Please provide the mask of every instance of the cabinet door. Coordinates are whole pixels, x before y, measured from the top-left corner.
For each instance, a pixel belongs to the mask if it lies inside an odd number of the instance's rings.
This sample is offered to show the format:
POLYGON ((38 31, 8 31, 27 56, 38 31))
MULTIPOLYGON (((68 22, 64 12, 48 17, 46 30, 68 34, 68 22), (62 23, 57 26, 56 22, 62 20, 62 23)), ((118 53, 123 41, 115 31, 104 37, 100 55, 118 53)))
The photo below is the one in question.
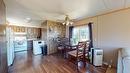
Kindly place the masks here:
POLYGON ((13 40, 14 42, 13 30, 12 31, 11 27, 7 27, 6 29, 6 33, 7 45, 7 51, 8 61, 8 65, 9 67, 12 63, 13 65, 14 55, 14 44, 13 40))

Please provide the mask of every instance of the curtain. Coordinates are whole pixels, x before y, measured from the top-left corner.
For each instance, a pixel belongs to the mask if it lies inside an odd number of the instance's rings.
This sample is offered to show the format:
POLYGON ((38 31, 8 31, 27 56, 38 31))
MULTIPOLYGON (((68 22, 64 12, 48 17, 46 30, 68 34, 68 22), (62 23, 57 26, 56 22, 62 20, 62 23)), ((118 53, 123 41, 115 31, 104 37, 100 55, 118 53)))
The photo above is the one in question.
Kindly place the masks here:
POLYGON ((69 42, 71 40, 73 32, 73 28, 75 27, 71 26, 69 28, 69 42))
POLYGON ((90 23, 88 24, 89 30, 89 35, 91 42, 90 43, 89 50, 90 52, 91 48, 93 48, 93 41, 92 28, 92 23, 90 23))

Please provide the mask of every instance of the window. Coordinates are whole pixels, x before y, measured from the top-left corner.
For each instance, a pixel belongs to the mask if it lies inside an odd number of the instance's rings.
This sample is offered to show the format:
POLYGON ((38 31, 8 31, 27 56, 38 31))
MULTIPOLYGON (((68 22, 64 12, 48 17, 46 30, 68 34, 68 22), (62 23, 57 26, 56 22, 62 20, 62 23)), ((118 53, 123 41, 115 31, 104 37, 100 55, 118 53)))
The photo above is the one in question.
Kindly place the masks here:
POLYGON ((73 45, 79 44, 77 43, 80 41, 84 41, 89 40, 89 29, 88 25, 86 25, 82 26, 74 27, 72 33, 72 37, 71 41, 73 45))

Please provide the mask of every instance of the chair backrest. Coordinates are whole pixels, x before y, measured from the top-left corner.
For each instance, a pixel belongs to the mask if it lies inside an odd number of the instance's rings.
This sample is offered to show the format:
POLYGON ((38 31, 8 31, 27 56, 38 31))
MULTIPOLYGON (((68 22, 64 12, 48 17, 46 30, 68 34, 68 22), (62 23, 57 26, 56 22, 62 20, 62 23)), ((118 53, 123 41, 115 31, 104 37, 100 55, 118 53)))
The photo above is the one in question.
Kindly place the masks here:
POLYGON ((90 40, 88 41, 78 42, 77 49, 77 55, 76 53, 77 57, 80 57, 78 55, 81 53, 85 58, 85 54, 88 53, 89 48, 90 40))
POLYGON ((80 53, 83 54, 85 50, 86 44, 86 42, 78 42, 77 49, 76 57, 77 56, 78 58, 80 53))
POLYGON ((62 38, 58 37, 57 40, 57 46, 64 46, 64 44, 69 43, 69 39, 67 38, 62 38))
POLYGON ((90 42, 92 41, 89 40, 87 41, 86 42, 86 50, 90 51, 89 50, 90 42))

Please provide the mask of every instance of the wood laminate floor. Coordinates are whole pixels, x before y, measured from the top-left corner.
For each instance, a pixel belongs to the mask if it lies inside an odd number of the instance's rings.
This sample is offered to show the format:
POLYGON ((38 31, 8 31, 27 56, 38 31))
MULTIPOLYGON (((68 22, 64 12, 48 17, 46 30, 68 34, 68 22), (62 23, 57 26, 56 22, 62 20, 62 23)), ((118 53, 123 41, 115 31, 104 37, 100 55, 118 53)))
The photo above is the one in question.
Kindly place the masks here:
MULTIPOLYGON (((69 62, 65 59, 57 54, 56 54, 45 56, 40 55, 34 56, 31 51, 27 51, 29 52, 20 52, 15 54, 16 57, 15 58, 13 66, 12 65, 9 69, 9 73, 77 73, 75 65, 73 63, 69 62)), ((80 71, 82 73, 105 73, 107 68, 106 66, 100 67, 95 67, 92 65, 87 63, 87 64, 86 68, 81 68, 80 71)))

